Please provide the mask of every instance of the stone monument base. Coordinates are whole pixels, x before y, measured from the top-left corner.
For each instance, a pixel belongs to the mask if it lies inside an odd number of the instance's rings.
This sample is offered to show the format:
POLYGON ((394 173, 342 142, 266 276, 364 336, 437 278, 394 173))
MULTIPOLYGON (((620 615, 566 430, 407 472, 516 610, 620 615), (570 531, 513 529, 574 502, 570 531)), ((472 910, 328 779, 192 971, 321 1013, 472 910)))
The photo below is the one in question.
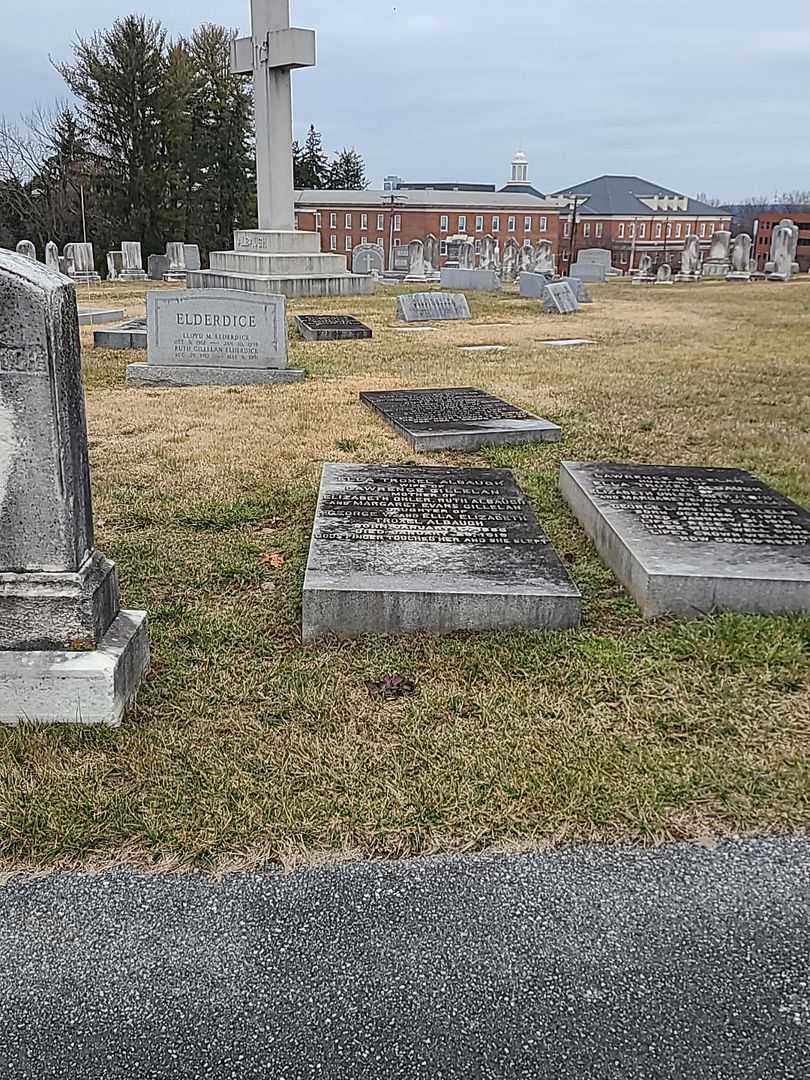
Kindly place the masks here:
POLYGON ((375 281, 368 275, 348 273, 346 256, 333 252, 321 252, 320 234, 300 231, 258 230, 240 230, 234 234, 234 251, 211 252, 209 270, 189 270, 186 275, 189 289, 216 288, 285 296, 289 298, 331 296, 372 295, 375 281))
POLYGON ((15 725, 20 723, 98 725, 119 726, 126 709, 134 700, 140 685, 149 667, 149 649, 146 612, 121 610, 96 649, 89 651, 0 651, 0 724, 15 725))
POLYGON ((101 284, 101 277, 96 271, 76 271, 71 275, 70 275, 75 284, 101 284))
POLYGON ((79 308, 78 317, 80 326, 89 325, 97 325, 109 323, 114 323, 122 321, 126 316, 125 310, 121 308, 98 309, 92 308, 79 308))
POLYGON ((125 269, 118 273, 118 280, 131 282, 134 281, 140 282, 149 280, 147 274, 142 270, 138 271, 138 270, 125 269))
POLYGON ((186 282, 188 273, 187 271, 167 271, 163 276, 162 280, 167 283, 172 283, 181 284, 186 282))
POLYGON ((440 282, 442 288, 475 291, 485 291, 496 292, 501 290, 501 282, 496 272, 482 269, 463 269, 445 268, 441 271, 440 282))
POLYGON ((182 365, 165 365, 142 363, 128 364, 125 381, 129 385, 177 387, 240 385, 264 385, 299 382, 305 380, 305 371, 301 369, 257 368, 246 368, 182 365))

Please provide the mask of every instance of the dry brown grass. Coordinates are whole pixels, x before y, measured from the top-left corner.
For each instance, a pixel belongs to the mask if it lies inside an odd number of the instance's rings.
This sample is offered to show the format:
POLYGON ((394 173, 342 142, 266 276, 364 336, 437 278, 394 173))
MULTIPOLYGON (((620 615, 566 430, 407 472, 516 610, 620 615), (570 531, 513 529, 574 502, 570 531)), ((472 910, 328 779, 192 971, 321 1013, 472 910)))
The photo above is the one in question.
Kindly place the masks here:
MULTIPOLYGON (((596 303, 572 318, 549 318, 515 297, 472 299, 474 321, 419 335, 396 332, 394 292, 342 303, 292 304, 292 310, 347 310, 374 326, 371 342, 310 345, 293 338, 291 364, 308 368, 310 380, 295 387, 156 391, 124 388, 122 372, 134 354, 93 351, 85 330, 85 371, 100 547, 119 562, 127 604, 149 609, 155 666, 135 713, 120 732, 28 731, 0 734, 0 854, 4 868, 94 863, 120 856, 160 866, 221 867, 345 854, 378 855, 579 839, 656 841, 739 831, 803 829, 810 823, 810 620, 726 617, 689 624, 647 623, 600 562, 559 499, 555 475, 561 457, 736 465, 750 469, 798 500, 810 505, 810 361, 806 349, 810 280, 788 286, 712 284, 643 290, 618 283, 594 289, 596 303), (357 403, 362 388, 478 385, 558 422, 566 433, 563 445, 492 449, 477 456, 426 455, 426 462, 487 463, 514 468, 585 595, 585 624, 578 633, 498 635, 302 647, 299 635, 300 587, 320 465, 325 460, 406 462, 410 450, 357 403), (370 696, 365 684, 392 670, 412 674, 420 688, 413 699, 385 703, 370 696), (544 348, 538 338, 593 337, 594 347, 544 348), (507 343, 506 353, 461 353, 457 345, 507 343), (273 572, 258 560, 263 551, 281 551, 287 564, 273 572)), ((143 287, 91 290, 90 303, 122 301, 133 315, 142 312, 143 287)))

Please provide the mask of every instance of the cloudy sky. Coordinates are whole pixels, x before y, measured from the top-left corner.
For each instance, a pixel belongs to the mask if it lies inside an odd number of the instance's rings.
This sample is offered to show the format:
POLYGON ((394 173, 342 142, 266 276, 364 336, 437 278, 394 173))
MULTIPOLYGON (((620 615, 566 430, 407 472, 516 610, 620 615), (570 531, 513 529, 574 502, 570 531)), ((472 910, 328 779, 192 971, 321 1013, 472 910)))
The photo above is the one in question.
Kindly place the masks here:
MULTIPOLYGON (((520 147, 530 157, 532 182, 551 191, 606 173, 634 174, 686 193, 702 192, 729 200, 810 186, 810 0, 781 0, 777 9, 753 0, 578 0, 558 4, 539 0, 292 0, 293 23, 318 30, 319 67, 294 75, 296 129, 302 133, 312 121, 322 130, 328 149, 354 144, 363 154, 374 186, 389 172, 412 180, 506 182, 512 154, 520 147)), ((0 49, 0 111, 11 117, 64 95, 64 87, 48 61, 69 58, 71 42, 133 10, 160 18, 174 35, 209 20, 245 31, 250 16, 248 0, 4 0, 0 49)))

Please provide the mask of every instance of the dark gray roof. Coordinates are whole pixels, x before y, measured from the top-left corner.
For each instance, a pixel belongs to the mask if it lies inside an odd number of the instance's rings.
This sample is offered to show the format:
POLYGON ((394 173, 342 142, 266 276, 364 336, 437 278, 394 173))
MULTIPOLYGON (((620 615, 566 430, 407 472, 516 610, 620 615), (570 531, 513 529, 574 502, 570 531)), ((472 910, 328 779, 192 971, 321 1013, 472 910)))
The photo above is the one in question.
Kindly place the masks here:
POLYGON ((541 197, 527 193, 503 192, 417 190, 382 191, 378 190, 353 191, 339 190, 297 190, 295 195, 296 207, 300 210, 311 208, 382 208, 389 206, 392 195, 402 199, 401 207, 405 209, 424 208, 456 210, 486 209, 540 212, 546 209, 556 209, 564 204, 553 196, 541 197))
POLYGON ((671 209, 655 212, 639 200, 659 195, 684 198, 683 194, 635 176, 604 175, 565 189, 555 194, 586 194, 590 196, 586 204, 581 207, 584 215, 649 215, 665 213, 672 215, 705 215, 726 216, 729 212, 723 208, 713 207, 692 198, 688 199, 687 208, 683 210, 671 209))
POLYGON ((511 182, 500 189, 501 192, 508 193, 530 194, 541 199, 547 197, 538 190, 532 184, 524 183, 511 182))

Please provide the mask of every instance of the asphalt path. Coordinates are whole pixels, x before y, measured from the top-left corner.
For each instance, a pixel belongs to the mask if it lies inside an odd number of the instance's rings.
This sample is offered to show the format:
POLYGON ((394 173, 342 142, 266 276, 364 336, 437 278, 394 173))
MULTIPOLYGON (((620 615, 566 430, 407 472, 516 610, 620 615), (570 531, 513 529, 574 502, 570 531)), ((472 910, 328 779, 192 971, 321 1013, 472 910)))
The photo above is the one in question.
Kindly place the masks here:
POLYGON ((714 849, 680 846, 649 850, 586 847, 526 855, 444 857, 398 862, 331 865, 286 875, 276 871, 236 875, 218 883, 201 876, 152 876, 120 868, 100 875, 62 874, 0 888, 0 1076, 5 1080, 132 1080, 218 1078, 277 1080, 442 1080, 446 1078, 545 1078, 559 1080, 807 1080, 810 1075, 810 839, 729 841, 714 849))

